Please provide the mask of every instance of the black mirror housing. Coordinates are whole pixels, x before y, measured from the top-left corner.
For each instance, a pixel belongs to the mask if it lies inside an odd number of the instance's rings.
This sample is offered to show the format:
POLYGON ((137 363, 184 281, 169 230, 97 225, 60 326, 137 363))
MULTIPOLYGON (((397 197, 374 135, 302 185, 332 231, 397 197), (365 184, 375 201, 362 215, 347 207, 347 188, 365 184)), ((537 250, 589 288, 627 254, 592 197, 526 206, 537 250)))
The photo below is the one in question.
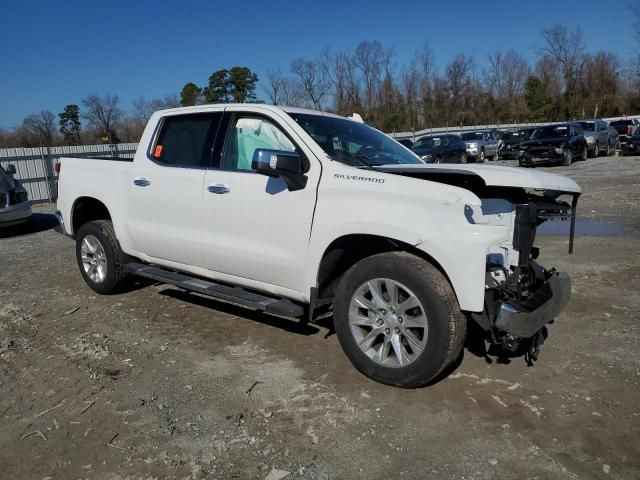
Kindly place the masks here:
POLYGON ((303 172, 302 160, 299 154, 296 152, 268 149, 255 149, 252 161, 252 169, 258 173, 269 176, 278 177, 282 177, 287 184, 289 190, 298 190, 303 188, 306 184, 307 178, 303 172))
POLYGON ((7 174, 11 175, 15 175, 16 173, 16 169, 15 165, 11 164, 8 164, 5 170, 7 174))

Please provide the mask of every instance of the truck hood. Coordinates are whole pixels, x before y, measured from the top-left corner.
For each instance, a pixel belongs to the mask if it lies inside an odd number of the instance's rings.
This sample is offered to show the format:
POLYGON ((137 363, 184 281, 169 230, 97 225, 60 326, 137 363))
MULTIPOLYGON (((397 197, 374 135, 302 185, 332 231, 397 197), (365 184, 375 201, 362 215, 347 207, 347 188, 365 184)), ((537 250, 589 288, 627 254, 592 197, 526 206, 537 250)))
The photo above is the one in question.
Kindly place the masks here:
MULTIPOLYGON (((388 165, 375 168, 387 173, 402 174, 434 181, 441 181, 448 177, 470 177, 476 180, 481 180, 488 187, 504 187, 540 190, 548 190, 565 193, 581 193, 581 189, 577 183, 571 179, 561 175, 538 171, 531 169, 486 165, 471 165, 465 164, 435 165, 403 164, 401 165, 388 165)), ((450 183, 448 180, 443 183, 450 183)))

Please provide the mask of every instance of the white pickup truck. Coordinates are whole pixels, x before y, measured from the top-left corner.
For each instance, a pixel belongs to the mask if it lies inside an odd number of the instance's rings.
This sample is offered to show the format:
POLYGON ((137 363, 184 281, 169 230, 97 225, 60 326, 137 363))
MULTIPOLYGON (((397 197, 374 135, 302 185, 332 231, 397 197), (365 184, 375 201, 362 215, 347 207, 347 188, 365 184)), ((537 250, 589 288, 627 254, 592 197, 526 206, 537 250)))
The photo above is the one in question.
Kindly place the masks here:
POLYGON ((533 247, 537 225, 549 219, 571 219, 573 228, 580 186, 566 177, 524 169, 482 165, 426 165, 414 153, 382 133, 358 121, 316 111, 249 104, 195 106, 156 112, 148 123, 133 160, 72 158, 60 159, 58 210, 59 230, 76 239, 77 264, 86 283, 99 294, 120 292, 129 275, 138 275, 276 315, 311 321, 332 313, 334 327, 343 350, 357 369, 374 380, 408 388, 429 382, 457 359, 465 341, 468 320, 477 323, 483 341, 535 357, 547 323, 553 320, 570 300, 569 276, 537 265, 538 248, 533 247))

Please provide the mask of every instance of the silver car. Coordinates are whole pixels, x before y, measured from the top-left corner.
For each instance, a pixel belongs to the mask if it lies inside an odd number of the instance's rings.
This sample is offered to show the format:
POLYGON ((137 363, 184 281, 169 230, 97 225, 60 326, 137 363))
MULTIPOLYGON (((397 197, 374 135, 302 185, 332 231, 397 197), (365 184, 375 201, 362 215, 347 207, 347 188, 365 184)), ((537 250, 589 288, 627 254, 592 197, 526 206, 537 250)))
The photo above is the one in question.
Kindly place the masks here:
POLYGON ((0 228, 14 225, 26 222, 31 218, 32 211, 27 192, 18 180, 14 178, 16 170, 14 165, 10 164, 4 169, 0 165, 0 228))
POLYGON ((594 120, 578 122, 582 127, 587 143, 588 153, 591 158, 596 157, 605 152, 607 156, 611 155, 612 151, 608 126, 603 120, 597 119, 594 120))
POLYGON ((485 159, 492 160, 497 159, 498 155, 499 142, 492 131, 488 130, 484 131, 465 132, 461 134, 461 138, 465 142, 466 146, 467 157, 474 160, 478 163, 483 163, 485 159))

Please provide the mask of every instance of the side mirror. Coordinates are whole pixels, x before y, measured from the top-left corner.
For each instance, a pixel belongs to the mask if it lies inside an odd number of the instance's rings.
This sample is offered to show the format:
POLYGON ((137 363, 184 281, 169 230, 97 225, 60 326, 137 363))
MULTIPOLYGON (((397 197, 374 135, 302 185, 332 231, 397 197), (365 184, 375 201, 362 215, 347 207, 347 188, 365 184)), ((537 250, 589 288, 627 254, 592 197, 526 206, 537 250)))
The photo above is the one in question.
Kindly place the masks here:
POLYGON ((15 165, 11 164, 8 164, 5 170, 7 174, 11 175, 15 175, 16 173, 16 169, 15 165))
POLYGON ((252 169, 258 173, 269 176, 283 178, 287 184, 289 190, 300 190, 306 186, 307 178, 304 174, 301 157, 297 152, 267 149, 255 149, 252 161, 252 169))

